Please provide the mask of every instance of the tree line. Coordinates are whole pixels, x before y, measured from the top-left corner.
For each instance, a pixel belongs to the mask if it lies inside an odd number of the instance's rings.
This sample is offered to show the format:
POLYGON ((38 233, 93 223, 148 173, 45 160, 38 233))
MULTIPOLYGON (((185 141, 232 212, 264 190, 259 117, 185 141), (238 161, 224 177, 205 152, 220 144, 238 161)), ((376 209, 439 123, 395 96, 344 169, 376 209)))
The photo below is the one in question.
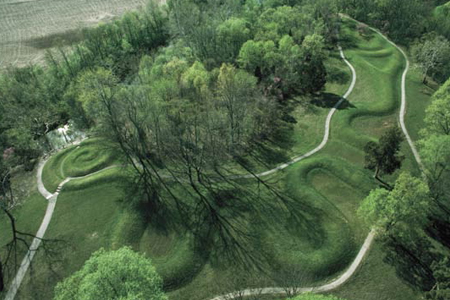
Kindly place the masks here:
MULTIPOLYGON (((450 243, 449 229, 450 219, 450 204, 448 200, 450 195, 450 79, 433 95, 432 101, 425 114, 425 127, 420 133, 422 137, 418 144, 424 169, 423 177, 417 177, 407 173, 400 174, 393 187, 374 189, 363 202, 359 210, 360 216, 366 220, 368 224, 379 229, 381 233, 381 238, 387 251, 386 259, 396 267, 400 275, 415 288, 424 292, 425 299, 436 300, 447 299, 450 294, 450 243)), ((379 170, 383 170, 385 174, 390 174, 400 166, 401 159, 398 155, 399 143, 389 138, 401 133, 394 128, 383 136, 378 145, 371 142, 366 149, 368 167, 379 170)))
MULTIPOLYGON (((257 208, 260 197, 274 196, 279 200, 276 205, 288 206, 294 201, 268 183, 258 179, 260 190, 250 189, 245 181, 232 180, 238 169, 253 173, 242 158, 253 149, 257 142, 269 138, 282 120, 283 104, 288 97, 320 92, 327 81, 324 61, 336 42, 338 12, 333 1, 327 0, 286 3, 282 1, 184 1, 172 0, 166 8, 149 5, 140 11, 127 13, 116 21, 83 31, 83 41, 70 48, 60 47, 47 53, 45 66, 31 65, 24 68, 10 68, 0 76, 0 140, 2 152, 0 162, 2 179, 9 182, 8 172, 11 167, 23 163, 29 171, 43 151, 51 150, 45 134, 72 119, 80 126, 114 142, 133 168, 132 187, 129 197, 131 207, 144 207, 150 222, 173 219, 182 221, 184 227, 194 233, 200 245, 214 244, 239 262, 251 261, 246 248, 252 236, 243 230, 246 210, 257 208)), ((2 187, 2 203, 7 203, 8 191, 2 187)))
POLYGON ((340 11, 348 14, 359 21, 365 22, 377 28, 386 34, 396 42, 401 44, 409 48, 411 56, 423 74, 423 83, 427 83, 427 77, 431 78, 439 83, 445 82, 450 76, 450 4, 445 1, 417 0, 383 0, 379 1, 367 0, 339 0, 340 11))

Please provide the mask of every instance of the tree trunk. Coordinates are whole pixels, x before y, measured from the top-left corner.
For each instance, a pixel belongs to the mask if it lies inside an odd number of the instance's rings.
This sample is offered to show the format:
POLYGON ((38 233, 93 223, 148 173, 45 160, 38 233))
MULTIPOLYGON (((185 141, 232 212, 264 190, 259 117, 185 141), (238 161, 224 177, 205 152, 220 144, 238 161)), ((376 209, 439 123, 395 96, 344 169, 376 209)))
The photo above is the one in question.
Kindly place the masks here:
POLYGON ((380 178, 379 175, 379 171, 380 171, 378 166, 377 165, 374 176, 373 177, 387 189, 390 190, 392 190, 392 186, 391 186, 380 178))

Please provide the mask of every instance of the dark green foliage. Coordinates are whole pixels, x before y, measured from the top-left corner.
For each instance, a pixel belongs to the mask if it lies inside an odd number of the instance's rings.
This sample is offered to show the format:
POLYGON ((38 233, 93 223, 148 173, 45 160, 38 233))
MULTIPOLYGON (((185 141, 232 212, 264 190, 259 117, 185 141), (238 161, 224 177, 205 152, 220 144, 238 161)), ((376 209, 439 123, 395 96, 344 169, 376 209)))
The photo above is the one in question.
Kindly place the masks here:
POLYGON ((114 251, 106 252, 103 248, 94 253, 84 264, 82 268, 71 276, 58 284, 55 290, 55 300, 68 300, 83 299, 87 300, 102 299, 140 299, 167 300, 167 297, 162 290, 162 280, 156 271, 150 260, 126 247, 114 251))
POLYGON ((40 155, 44 149, 51 150, 45 135, 50 131, 66 123, 70 117, 87 126, 91 125, 86 118, 81 108, 74 100, 74 91, 72 87, 78 74, 84 70, 102 66, 112 69, 115 75, 124 81, 135 75, 141 56, 161 46, 166 44, 168 38, 167 19, 159 8, 150 4, 144 11, 127 13, 119 20, 83 31, 83 41, 73 47, 70 52, 61 49, 47 53, 47 64, 45 68, 37 66, 30 66, 22 68, 13 68, 0 76, 0 94, 1 112, 9 112, 0 115, 0 138, 3 144, 1 150, 13 146, 14 154, 10 160, 10 165, 23 164, 29 165, 30 161, 40 155))
POLYGON ((379 1, 367 0, 339 0, 341 9, 353 17, 360 21, 366 22, 387 33, 395 40, 402 43, 407 43, 421 36, 427 29, 431 14, 432 7, 428 1, 416 0, 383 0, 379 1))
POLYGON ((436 283, 433 287, 431 291, 427 292, 424 299, 431 300, 445 300, 450 298, 450 261, 448 257, 445 257, 440 260, 433 262, 431 267, 433 271, 433 275, 436 281, 436 283))
POLYGON ((449 1, 443 0, 445 1, 440 1, 443 2, 437 5, 441 5, 436 7, 433 12, 433 29, 441 35, 445 36, 448 39, 450 39, 450 1, 449 1))
POLYGON ((403 157, 398 155, 400 149, 400 145, 403 140, 403 135, 399 127, 392 127, 383 134, 378 143, 370 141, 364 148, 366 155, 365 157, 366 167, 371 170, 375 170, 375 179, 381 174, 391 174, 400 167, 403 157))

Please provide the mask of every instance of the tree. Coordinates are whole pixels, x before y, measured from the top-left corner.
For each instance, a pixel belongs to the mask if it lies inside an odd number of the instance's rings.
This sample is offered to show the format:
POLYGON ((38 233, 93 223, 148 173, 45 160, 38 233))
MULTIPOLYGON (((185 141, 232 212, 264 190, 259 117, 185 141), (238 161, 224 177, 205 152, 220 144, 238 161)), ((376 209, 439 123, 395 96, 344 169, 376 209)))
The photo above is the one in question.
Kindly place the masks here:
POLYGON ((419 141, 420 151, 422 161, 426 168, 426 172, 430 187, 435 197, 440 198, 446 194, 444 193, 448 190, 450 166, 450 135, 433 135, 419 141))
POLYGON ((389 235, 401 235, 415 228, 419 228, 426 223, 430 207, 428 186, 421 180, 412 176, 408 173, 402 173, 396 181, 392 191, 379 188, 371 191, 369 195, 363 201, 358 211, 358 215, 362 217, 368 225, 382 229, 389 235))
POLYGON ((270 40, 277 43, 284 35, 292 36, 296 43, 300 44, 307 35, 323 32, 323 22, 320 18, 320 16, 314 16, 313 10, 308 7, 303 7, 297 6, 293 7, 284 5, 279 7, 266 9, 259 17, 256 26, 255 40, 259 40, 266 41, 270 40))
POLYGON ((407 173, 403 173, 397 178, 393 191, 388 191, 384 189, 375 189, 364 199, 358 211, 358 215, 370 226, 377 228, 386 250, 386 260, 395 266, 399 274, 403 275, 405 280, 413 285, 430 290, 434 283, 431 265, 432 261, 436 259, 436 255, 430 250, 430 244, 434 244, 424 230, 430 225, 430 218, 434 212, 427 184, 423 180, 414 177, 407 173))
POLYGON ((306 36, 301 46, 302 46, 303 62, 301 70, 302 75, 302 79, 300 82, 300 87, 304 92, 309 93, 314 93, 319 91, 323 89, 326 83, 326 78, 327 74, 326 69, 323 62, 326 56, 324 48, 325 48, 324 40, 322 36, 315 34, 306 36))
POLYGON ((236 150, 236 146, 242 146, 244 141, 250 140, 253 129, 251 119, 252 113, 252 109, 255 109, 254 102, 256 91, 256 78, 242 70, 237 70, 231 65, 224 64, 220 69, 217 83, 218 105, 224 108, 227 118, 228 136, 229 138, 227 144, 229 145, 230 153, 233 155, 237 154, 236 150))
POLYGON ((241 47, 247 40, 251 39, 251 32, 249 28, 250 24, 244 19, 234 17, 227 20, 218 26, 216 30, 218 35, 218 42, 221 46, 220 50, 220 54, 222 58, 222 62, 227 62, 231 63, 234 62, 238 55, 241 47))
POLYGON ((256 76, 261 80, 266 77, 273 73, 274 69, 279 59, 274 41, 259 41, 249 40, 244 43, 240 50, 238 58, 239 65, 246 70, 256 76))
POLYGON ((85 262, 82 268, 56 286, 54 300, 62 300, 118 299, 125 300, 137 299, 168 300, 162 289, 162 279, 157 273, 150 259, 146 258, 127 247, 124 247, 114 251, 108 251, 101 249, 93 253, 91 257, 85 262))
POLYGON ((423 76, 422 83, 427 84, 427 76, 432 76, 439 80, 446 79, 450 75, 448 69, 450 65, 450 42, 442 36, 432 35, 426 35, 419 41, 414 44, 411 51, 412 55, 422 72, 423 76))
POLYGON ((379 178, 380 174, 391 174, 400 167, 403 157, 399 155, 400 145, 403 140, 403 135, 401 131, 398 127, 392 127, 383 134, 378 143, 372 141, 366 144, 364 150, 366 154, 365 159, 366 168, 375 171, 374 178, 386 186, 390 186, 379 178))
POLYGON ((425 300, 443 300, 450 299, 450 261, 448 257, 443 257, 441 260, 433 262, 431 267, 433 271, 433 275, 436 281, 436 283, 433 288, 429 291, 425 293, 425 300))
POLYGON ((426 110, 426 114, 424 119, 426 127, 423 134, 439 134, 450 135, 450 78, 445 84, 441 86, 437 92, 433 95, 432 102, 426 110))
POLYGON ((341 9, 356 19, 370 24, 389 34, 393 39, 404 43, 420 36, 426 30, 429 16, 432 7, 429 1, 415 0, 379 0, 375 1, 371 0, 339 0, 341 9))
POLYGON ((450 39, 450 2, 449 2, 445 0, 442 2, 448 2, 435 8, 434 11, 433 16, 434 20, 433 24, 436 29, 436 31, 440 34, 444 36, 448 39, 450 39))

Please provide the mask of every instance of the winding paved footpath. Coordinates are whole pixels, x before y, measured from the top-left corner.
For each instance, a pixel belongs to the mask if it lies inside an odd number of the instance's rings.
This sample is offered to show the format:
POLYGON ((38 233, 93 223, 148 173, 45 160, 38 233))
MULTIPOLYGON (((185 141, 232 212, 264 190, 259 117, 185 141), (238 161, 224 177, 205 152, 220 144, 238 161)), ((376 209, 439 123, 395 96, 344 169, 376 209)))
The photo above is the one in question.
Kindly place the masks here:
MULTIPOLYGON (((365 240, 358 254, 348 269, 337 278, 324 285, 313 287, 295 288, 296 293, 317 292, 326 292, 334 289, 345 283, 355 272, 362 262, 372 243, 376 232, 372 229, 365 240)), ((408 72, 410 63, 408 58, 403 50, 379 31, 369 26, 373 30, 401 52, 406 62, 406 66, 402 75, 401 88, 401 107, 399 113, 399 122, 416 161, 423 172, 424 168, 420 156, 407 130, 404 120, 406 112, 406 76, 408 72)), ((325 133, 321 144, 311 151, 304 155, 295 158, 291 161, 271 170, 257 174, 258 177, 268 175, 285 168, 292 164, 310 156, 323 148, 328 141, 331 118, 340 105, 350 94, 354 87, 356 79, 356 73, 354 67, 349 63, 345 57, 341 47, 339 46, 340 55, 345 62, 350 68, 353 75, 352 82, 348 90, 343 97, 333 108, 328 115, 325 125, 325 133)), ((261 289, 248 289, 241 291, 236 291, 225 295, 217 296, 210 300, 229 300, 244 296, 265 295, 286 295, 286 288, 280 287, 259 288, 261 289)), ((357 22, 360 23, 362 22, 352 19, 357 22)), ((353 19, 346 16, 345 17, 353 19)))
POLYGON ((24 258, 10 287, 5 297, 5 300, 13 300, 26 274, 39 246, 50 223, 56 204, 59 193, 65 184, 72 180, 83 179, 92 176, 109 169, 120 167, 119 165, 113 165, 87 175, 79 177, 68 177, 60 183, 55 193, 50 193, 45 187, 42 180, 42 175, 43 169, 47 160, 42 160, 39 164, 37 171, 37 184, 40 194, 48 200, 48 204, 44 218, 33 240, 29 250, 24 258))
POLYGON ((406 77, 409 70, 410 63, 408 58, 406 54, 403 49, 390 40, 384 35, 379 31, 373 28, 370 28, 384 38, 388 42, 401 52, 406 62, 406 66, 402 75, 401 88, 401 106, 399 114, 399 121, 403 132, 405 136, 413 154, 416 161, 420 168, 423 173, 425 169, 423 165, 419 154, 414 144, 414 143, 407 130, 404 119, 406 112, 406 77))
MULTIPOLYGON (((317 147, 303 155, 294 158, 290 161, 286 163, 280 165, 273 169, 257 174, 256 174, 257 177, 261 177, 269 175, 277 172, 288 167, 289 166, 309 157, 323 149, 327 143, 329 139, 330 128, 331 120, 333 116, 339 107, 348 97, 352 92, 356 83, 356 72, 354 68, 346 58, 340 45, 338 47, 341 57, 350 69, 352 73, 352 80, 350 86, 346 92, 330 111, 327 116, 325 124, 323 140, 317 147)), ((256 175, 250 174, 246 175, 235 176, 241 178, 252 178, 256 175)))
MULTIPOLYGON (((119 167, 114 165, 93 173, 80 177, 69 177, 62 181, 54 194, 50 193, 45 187, 42 180, 42 175, 43 169, 47 160, 40 162, 37 173, 37 181, 38 189, 42 196, 48 200, 48 206, 44 218, 27 254, 24 258, 4 300, 13 300, 20 286, 34 256, 49 225, 56 205, 58 195, 65 184, 72 180, 86 178, 112 168, 119 167)), ((352 92, 356 82, 356 72, 354 68, 346 58, 341 47, 339 46, 340 56, 350 69, 352 73, 352 81, 348 89, 341 99, 330 111, 327 116, 325 124, 323 140, 317 147, 305 154, 294 158, 290 161, 270 170, 257 174, 257 178, 269 175, 284 169, 291 165, 311 156, 324 148, 329 139, 331 119, 343 101, 345 101, 352 92)), ((366 254, 370 248, 375 236, 375 231, 371 230, 364 242, 357 256, 347 270, 336 279, 324 285, 315 287, 308 287, 295 289, 298 293, 311 292, 324 292, 332 290, 338 287, 347 281, 354 273, 360 265, 366 254)), ((406 61, 406 66, 402 76, 401 89, 401 97, 400 124, 418 164, 422 168, 420 157, 407 131, 404 121, 404 116, 406 112, 406 76, 409 69, 409 61, 403 50, 378 31, 373 29, 402 53, 406 61)), ((262 295, 275 294, 282 295, 286 294, 286 288, 278 287, 271 287, 259 289, 248 289, 241 291, 215 297, 210 300, 223 300, 234 299, 241 296, 262 295)), ((254 175, 238 176, 241 178, 253 178, 254 175)))

